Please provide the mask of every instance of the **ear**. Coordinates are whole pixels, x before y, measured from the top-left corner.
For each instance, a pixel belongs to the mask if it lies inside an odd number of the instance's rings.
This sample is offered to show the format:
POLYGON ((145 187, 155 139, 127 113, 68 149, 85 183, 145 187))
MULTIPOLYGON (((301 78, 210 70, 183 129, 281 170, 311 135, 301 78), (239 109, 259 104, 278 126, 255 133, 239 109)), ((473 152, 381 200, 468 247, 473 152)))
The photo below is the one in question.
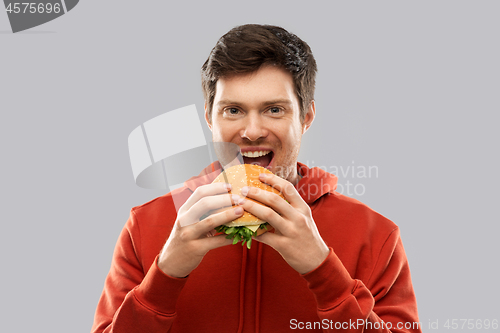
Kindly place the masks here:
POLYGON ((304 134, 310 127, 315 117, 316 110, 315 109, 315 102, 316 101, 312 100, 309 106, 309 108, 304 118, 304 120, 302 124, 302 134, 304 134))
POLYGON ((204 116, 205 114, 205 119, 210 130, 212 131, 212 127, 211 120, 209 117, 207 109, 207 104, 205 101, 204 105, 204 109, 205 111, 204 116))

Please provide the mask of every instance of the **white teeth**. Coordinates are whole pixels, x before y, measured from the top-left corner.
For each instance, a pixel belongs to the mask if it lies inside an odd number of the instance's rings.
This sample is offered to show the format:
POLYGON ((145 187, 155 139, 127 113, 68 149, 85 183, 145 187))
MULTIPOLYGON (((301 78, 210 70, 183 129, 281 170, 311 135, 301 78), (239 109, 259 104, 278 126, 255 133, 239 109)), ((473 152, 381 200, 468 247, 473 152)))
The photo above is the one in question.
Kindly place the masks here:
POLYGON ((242 152, 242 155, 245 157, 249 157, 253 158, 263 156, 268 154, 272 151, 268 150, 264 150, 266 151, 258 151, 250 152, 252 151, 242 152))

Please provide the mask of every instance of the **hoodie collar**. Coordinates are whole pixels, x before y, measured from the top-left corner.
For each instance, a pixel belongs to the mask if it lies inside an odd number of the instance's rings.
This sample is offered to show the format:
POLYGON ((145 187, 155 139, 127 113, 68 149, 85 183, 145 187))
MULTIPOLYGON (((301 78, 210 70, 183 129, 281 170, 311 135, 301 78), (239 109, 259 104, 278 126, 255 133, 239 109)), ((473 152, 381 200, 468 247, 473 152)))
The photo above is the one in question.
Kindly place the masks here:
POLYGON ((337 186, 337 176, 333 175, 318 167, 310 168, 306 165, 299 162, 297 164, 297 171, 302 177, 296 186, 296 188, 303 199, 306 203, 311 204, 325 194, 334 192, 337 186))

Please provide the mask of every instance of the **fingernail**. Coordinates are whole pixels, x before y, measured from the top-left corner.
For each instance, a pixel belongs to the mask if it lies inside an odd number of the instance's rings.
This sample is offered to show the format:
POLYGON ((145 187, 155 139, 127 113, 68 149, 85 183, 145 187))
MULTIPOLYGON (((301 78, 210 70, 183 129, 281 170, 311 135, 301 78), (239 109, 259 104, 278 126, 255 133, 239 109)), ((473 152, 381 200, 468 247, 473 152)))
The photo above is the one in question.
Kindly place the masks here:
POLYGON ((231 188, 231 184, 227 183, 225 184, 224 185, 227 190, 231 190, 232 186, 231 188))
POLYGON ((235 215, 239 215, 243 213, 243 208, 241 206, 237 206, 234 210, 235 215))
POLYGON ((259 176, 261 179, 265 179, 268 175, 264 173, 260 173, 262 174, 259 174, 259 176))
POLYGON ((248 194, 249 188, 246 186, 242 188, 241 191, 241 195, 246 196, 248 194))

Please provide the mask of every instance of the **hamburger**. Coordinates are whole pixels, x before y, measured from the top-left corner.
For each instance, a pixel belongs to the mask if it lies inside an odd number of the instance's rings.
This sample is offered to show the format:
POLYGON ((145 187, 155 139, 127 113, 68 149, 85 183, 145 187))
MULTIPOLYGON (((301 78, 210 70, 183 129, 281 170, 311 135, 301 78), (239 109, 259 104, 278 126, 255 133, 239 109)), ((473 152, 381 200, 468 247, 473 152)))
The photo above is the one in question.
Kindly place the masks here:
MULTIPOLYGON (((283 195, 277 190, 259 180, 259 174, 264 173, 272 173, 265 168, 258 165, 248 164, 241 164, 230 167, 222 172, 212 183, 223 182, 231 184, 231 189, 230 194, 241 195, 241 189, 246 186, 254 187, 271 192, 275 193, 285 199, 283 195)), ((248 250, 251 246, 252 236, 258 236, 273 228, 266 222, 245 210, 242 216, 224 225, 218 226, 215 230, 226 234, 228 239, 233 239, 233 245, 241 240, 243 246, 246 243, 248 250)), ((250 198, 245 198, 258 204, 263 205, 263 204, 250 198)), ((222 208, 213 212, 220 212, 231 208, 222 208)))

